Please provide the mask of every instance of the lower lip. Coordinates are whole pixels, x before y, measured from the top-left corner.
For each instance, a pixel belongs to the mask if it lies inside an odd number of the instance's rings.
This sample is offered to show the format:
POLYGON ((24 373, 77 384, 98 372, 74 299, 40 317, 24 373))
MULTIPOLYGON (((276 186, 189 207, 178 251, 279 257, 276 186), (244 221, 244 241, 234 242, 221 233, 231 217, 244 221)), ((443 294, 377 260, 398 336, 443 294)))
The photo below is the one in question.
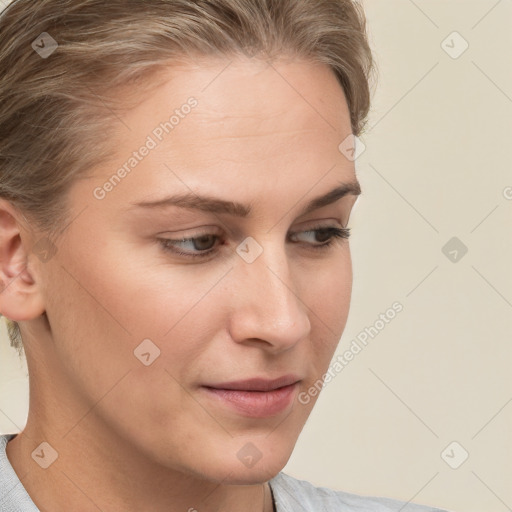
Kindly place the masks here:
POLYGON ((284 411, 290 405, 298 387, 298 383, 294 383, 271 391, 250 391, 219 389, 204 387, 202 388, 213 398, 218 400, 225 405, 234 409, 242 415, 255 418, 262 418, 276 415, 284 411))

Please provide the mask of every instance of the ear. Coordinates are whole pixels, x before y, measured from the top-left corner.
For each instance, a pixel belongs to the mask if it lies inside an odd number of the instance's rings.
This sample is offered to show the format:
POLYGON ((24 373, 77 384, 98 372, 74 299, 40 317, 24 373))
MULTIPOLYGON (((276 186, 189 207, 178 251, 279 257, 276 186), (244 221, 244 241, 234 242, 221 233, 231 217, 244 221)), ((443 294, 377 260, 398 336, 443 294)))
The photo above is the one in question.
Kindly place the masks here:
POLYGON ((21 215, 15 207, 5 199, 0 199, 0 313, 9 319, 17 322, 35 318, 43 314, 45 310, 43 297, 40 288, 40 284, 35 278, 29 266, 28 257, 30 253, 30 240, 27 231, 23 229, 24 224, 21 215))

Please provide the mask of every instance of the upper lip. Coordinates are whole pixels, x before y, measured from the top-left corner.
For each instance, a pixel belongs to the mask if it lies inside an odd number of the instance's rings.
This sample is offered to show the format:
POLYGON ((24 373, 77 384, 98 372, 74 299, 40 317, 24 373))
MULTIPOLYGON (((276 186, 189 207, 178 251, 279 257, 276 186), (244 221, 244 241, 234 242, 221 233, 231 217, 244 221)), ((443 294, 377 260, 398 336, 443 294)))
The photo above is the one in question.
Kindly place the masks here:
POLYGON ((218 389, 222 389, 246 391, 269 391, 296 383, 301 379, 295 375, 285 375, 274 379, 255 378, 236 381, 224 382, 212 384, 204 385, 206 387, 218 389))

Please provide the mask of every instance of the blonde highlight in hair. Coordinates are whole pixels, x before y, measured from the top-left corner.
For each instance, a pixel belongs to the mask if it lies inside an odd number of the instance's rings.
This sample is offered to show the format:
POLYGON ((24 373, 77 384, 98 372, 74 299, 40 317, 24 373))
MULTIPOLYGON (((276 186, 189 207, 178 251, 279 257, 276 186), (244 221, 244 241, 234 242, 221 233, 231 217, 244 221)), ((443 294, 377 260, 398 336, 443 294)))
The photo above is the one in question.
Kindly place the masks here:
MULTIPOLYGON (((67 193, 74 182, 87 176, 88 171, 106 162, 111 154, 107 133, 118 123, 117 112, 129 106, 117 104, 118 91, 131 91, 140 95, 154 73, 173 62, 190 60, 198 57, 243 55, 270 59, 286 55, 327 64, 332 69, 344 91, 349 109, 353 134, 358 136, 364 129, 371 99, 370 83, 375 67, 367 37, 365 16, 361 5, 353 0, 110 0, 14 0, 0 16, 0 197, 10 201, 42 231, 55 234, 67 221, 67 193), (44 59, 30 46, 45 31, 59 44, 56 50, 44 59)), ((11 344, 19 349, 22 345, 19 325, 9 320, 7 324, 11 344)))

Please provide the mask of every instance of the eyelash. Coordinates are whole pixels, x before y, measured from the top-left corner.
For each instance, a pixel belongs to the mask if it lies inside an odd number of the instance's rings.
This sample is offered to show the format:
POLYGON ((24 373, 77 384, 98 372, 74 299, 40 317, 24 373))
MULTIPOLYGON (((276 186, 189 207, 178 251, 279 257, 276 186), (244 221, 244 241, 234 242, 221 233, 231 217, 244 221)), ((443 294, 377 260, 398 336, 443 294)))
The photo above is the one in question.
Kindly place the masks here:
MULTIPOLYGON (((221 236, 210 233, 204 233, 196 237, 177 239, 158 239, 159 242, 162 248, 165 252, 170 252, 179 256, 191 259, 197 259, 206 258, 217 251, 217 249, 211 249, 197 253, 189 253, 180 251, 172 247, 173 243, 193 242, 207 236, 213 236, 218 239, 221 236)), ((293 235, 300 233, 330 233, 330 237, 328 241, 322 244, 309 244, 313 250, 320 251, 324 251, 332 247, 335 242, 349 239, 351 232, 351 228, 342 228, 327 226, 319 226, 301 232, 293 233, 293 235)))

